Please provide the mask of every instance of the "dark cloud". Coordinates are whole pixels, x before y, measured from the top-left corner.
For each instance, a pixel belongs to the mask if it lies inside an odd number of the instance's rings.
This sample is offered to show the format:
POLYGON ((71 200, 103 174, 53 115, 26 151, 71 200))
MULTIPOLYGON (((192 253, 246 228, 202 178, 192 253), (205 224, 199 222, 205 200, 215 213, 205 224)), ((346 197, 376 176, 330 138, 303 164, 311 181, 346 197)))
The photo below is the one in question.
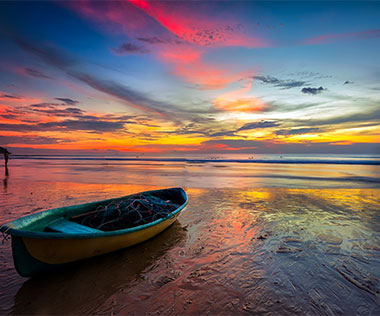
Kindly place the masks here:
POLYGON ((4 94, 0 95, 1 98, 18 99, 22 99, 21 98, 13 95, 7 94, 4 94))
POLYGON ((52 130, 59 130, 63 129, 72 130, 92 131, 101 132, 107 132, 119 130, 124 127, 124 122, 114 122, 98 120, 91 120, 87 121, 77 120, 63 120, 65 121, 57 122, 40 123, 37 125, 43 129, 43 130, 47 129, 52 130))
POLYGON ((16 119, 17 117, 16 115, 12 114, 0 114, 0 118, 1 117, 5 119, 10 119, 8 120, 16 119))
POLYGON ((248 123, 240 127, 237 131, 247 130, 256 129, 269 128, 278 126, 279 124, 273 121, 262 121, 258 122, 248 123))
POLYGON ((65 142, 71 142, 68 140, 57 138, 48 137, 40 136, 25 136, 27 135, 19 136, 4 136, 0 135, 0 143, 7 145, 18 144, 55 144, 65 142))
POLYGON ((347 80, 344 82, 344 85, 351 84, 355 83, 347 80))
POLYGON ((59 104, 53 103, 39 103, 37 104, 31 104, 30 107, 35 108, 57 108, 55 107, 60 105, 59 104))
POLYGON ((25 39, 18 37, 13 37, 13 40, 22 48, 26 51, 42 59, 44 62, 61 70, 71 77, 83 82, 90 86, 94 89, 115 97, 138 109, 152 112, 166 118, 178 123, 178 118, 173 114, 173 110, 179 112, 177 107, 171 104, 158 101, 151 99, 144 93, 139 92, 128 87, 115 82, 104 80, 95 76, 73 69, 81 63, 77 61, 58 50, 54 48, 46 46, 39 46, 25 39), (170 110, 170 116, 168 110, 170 110))
POLYGON ((40 71, 32 68, 24 68, 25 73, 31 76, 39 78, 47 79, 51 79, 52 78, 46 75, 40 71))
POLYGON ((86 83, 93 88, 106 94, 111 95, 120 99, 126 102, 131 105, 136 107, 142 110, 146 109, 155 112, 159 114, 166 114, 165 108, 174 108, 174 106, 159 101, 153 100, 141 93, 131 89, 128 87, 117 83, 112 81, 106 81, 99 78, 94 77, 87 74, 70 72, 69 74, 74 77, 86 83))
POLYGON ((79 103, 79 101, 73 100, 69 98, 55 98, 55 100, 58 100, 63 102, 69 105, 74 105, 79 103))
POLYGON ((127 54, 139 54, 148 53, 149 51, 149 50, 142 46, 139 46, 132 43, 123 43, 117 48, 111 48, 111 51, 116 54, 120 55, 127 54))
POLYGON ((35 109, 32 111, 37 112, 38 112, 44 115, 50 116, 67 117, 67 116, 72 117, 79 117, 77 118, 85 119, 82 114, 83 114, 83 111, 81 109, 77 108, 66 108, 62 109, 35 109))
POLYGON ((0 131, 15 131, 19 132, 36 131, 71 131, 75 130, 79 131, 102 132, 115 132, 124 128, 124 122, 113 121, 95 120, 63 120, 65 121, 33 124, 0 124, 0 131))
POLYGON ((220 131, 222 132, 218 132, 209 134, 210 137, 214 137, 229 136, 234 136, 236 132, 237 131, 220 131))
POLYGON ((283 80, 270 76, 254 76, 253 79, 256 79, 266 84, 270 84, 283 89, 288 89, 298 87, 300 87, 308 84, 308 83, 304 81, 292 80, 291 79, 283 80))
POLYGON ((288 135, 286 136, 293 135, 305 134, 318 132, 322 131, 318 128, 298 128, 296 129, 290 129, 284 130, 286 129, 276 131, 275 134, 278 135, 288 135))
POLYGON ((23 49, 28 52, 32 54, 40 57, 43 61, 62 70, 68 69, 67 68, 75 65, 76 61, 72 58, 63 53, 63 52, 55 47, 49 46, 50 47, 39 46, 25 39, 20 36, 13 34, 12 39, 23 49))
POLYGON ((302 92, 306 94, 310 94, 315 95, 321 93, 323 91, 328 90, 326 89, 321 86, 318 88, 314 88, 306 87, 301 90, 301 92, 302 92))
POLYGON ((259 121, 261 122, 256 122, 248 123, 235 130, 223 131, 218 132, 214 133, 208 133, 207 136, 212 137, 231 136, 235 136, 237 132, 246 130, 259 129, 275 127, 279 125, 279 124, 273 121, 259 121))
POLYGON ((183 41, 176 39, 159 38, 159 37, 154 36, 152 37, 138 37, 137 40, 138 40, 145 43, 152 44, 183 44, 183 41))
MULTIPOLYGON (((78 108, 74 107, 62 107, 62 104, 52 103, 40 103, 38 104, 33 104, 28 107, 19 107, 19 109, 21 109, 27 112, 39 113, 43 115, 49 116, 70 117, 79 117, 83 119, 85 119, 89 117, 84 117, 84 111, 78 108)), ((90 116, 90 118, 94 118, 96 119, 98 117, 90 116)), ((69 103, 71 102, 67 102, 65 103, 69 103)))
POLYGON ((256 79, 263 82, 264 83, 272 84, 276 84, 280 83, 280 80, 277 78, 269 76, 254 76, 253 79, 256 79))

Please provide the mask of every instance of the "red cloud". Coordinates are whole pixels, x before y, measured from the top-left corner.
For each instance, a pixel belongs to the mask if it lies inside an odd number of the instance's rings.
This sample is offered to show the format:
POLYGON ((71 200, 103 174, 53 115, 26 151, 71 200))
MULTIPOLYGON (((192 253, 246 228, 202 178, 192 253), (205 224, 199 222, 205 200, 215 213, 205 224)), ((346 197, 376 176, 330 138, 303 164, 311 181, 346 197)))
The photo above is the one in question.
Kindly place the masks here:
POLYGON ((130 0, 128 1, 145 12, 169 31, 183 40, 187 42, 201 46, 209 46, 211 45, 226 46, 261 47, 268 46, 268 42, 260 38, 250 37, 245 35, 240 24, 232 21, 219 20, 214 18, 210 18, 210 11, 203 14, 199 7, 199 3, 196 3, 197 12, 194 12, 193 3, 185 5, 182 3, 149 2, 144 0, 130 0))
POLYGON ((343 40, 351 38, 375 38, 380 37, 380 29, 371 29, 373 30, 368 30, 360 32, 343 33, 333 34, 327 34, 320 36, 315 37, 304 40, 303 43, 308 44, 314 45, 315 44, 321 44, 326 43, 343 40))
POLYGON ((210 14, 210 4, 204 4, 188 2, 162 2, 139 0, 99 2, 86 0, 70 2, 72 7, 86 17, 105 24, 108 30, 112 31, 116 29, 125 33, 130 37, 139 40, 144 39, 144 45, 150 45, 148 50, 160 60, 168 64, 173 74, 181 78, 185 81, 196 85, 201 88, 208 89, 218 89, 241 78, 242 74, 236 73, 234 74, 222 67, 205 63, 202 59, 203 54, 211 47, 238 46, 253 48, 268 46, 267 41, 246 35, 242 26, 231 18, 225 16, 216 18, 210 14))

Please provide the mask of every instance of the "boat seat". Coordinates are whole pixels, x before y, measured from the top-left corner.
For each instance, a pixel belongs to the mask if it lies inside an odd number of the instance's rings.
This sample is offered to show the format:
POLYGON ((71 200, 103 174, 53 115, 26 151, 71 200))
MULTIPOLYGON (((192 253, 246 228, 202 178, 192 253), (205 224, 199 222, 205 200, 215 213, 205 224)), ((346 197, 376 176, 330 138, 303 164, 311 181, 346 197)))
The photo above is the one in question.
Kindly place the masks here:
POLYGON ((64 233, 69 234, 92 233, 99 232, 101 231, 90 227, 88 227, 62 218, 55 220, 47 225, 46 228, 49 231, 64 233))

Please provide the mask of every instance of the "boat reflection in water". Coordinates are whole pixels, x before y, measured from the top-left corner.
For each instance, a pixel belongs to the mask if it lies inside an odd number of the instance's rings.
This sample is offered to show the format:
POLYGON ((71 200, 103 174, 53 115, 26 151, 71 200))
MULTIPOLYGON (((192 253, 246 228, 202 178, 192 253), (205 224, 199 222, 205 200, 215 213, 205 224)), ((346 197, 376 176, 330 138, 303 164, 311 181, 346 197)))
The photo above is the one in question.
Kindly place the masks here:
POLYGON ((16 295, 14 305, 9 314, 14 315, 29 314, 27 315, 39 314, 51 315, 58 314, 64 315, 81 314, 93 314, 110 296, 122 291, 139 278, 142 272, 158 262, 171 248, 178 247, 185 241, 187 234, 177 220, 171 227, 158 235, 154 238, 136 246, 96 258, 75 263, 72 267, 59 270, 55 273, 29 279, 22 286, 16 295))

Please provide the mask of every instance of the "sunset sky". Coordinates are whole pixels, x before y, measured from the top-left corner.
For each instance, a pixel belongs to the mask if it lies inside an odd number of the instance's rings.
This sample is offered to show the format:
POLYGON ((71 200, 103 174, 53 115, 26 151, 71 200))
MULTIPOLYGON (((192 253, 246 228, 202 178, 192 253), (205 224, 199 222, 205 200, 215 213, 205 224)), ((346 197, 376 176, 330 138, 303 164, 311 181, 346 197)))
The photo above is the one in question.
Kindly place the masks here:
POLYGON ((320 1, 270 2, 188 1, 88 1, 1 1, 0 9, 0 146, 8 148, 12 153, 120 153, 173 154, 202 153, 341 153, 379 154, 380 148, 380 2, 320 1))

